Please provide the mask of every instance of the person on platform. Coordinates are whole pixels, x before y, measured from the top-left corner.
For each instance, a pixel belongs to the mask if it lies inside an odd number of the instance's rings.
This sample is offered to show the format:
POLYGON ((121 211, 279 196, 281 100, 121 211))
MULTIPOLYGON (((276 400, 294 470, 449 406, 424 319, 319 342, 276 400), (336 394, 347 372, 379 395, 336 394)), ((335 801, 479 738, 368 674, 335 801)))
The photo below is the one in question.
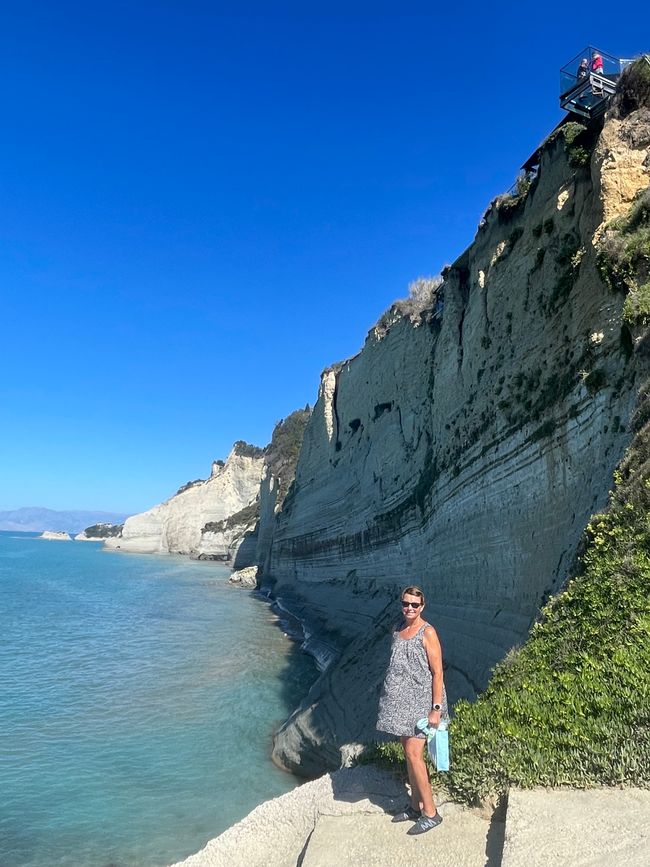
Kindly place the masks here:
POLYGON ((602 56, 599 52, 595 51, 592 56, 591 67, 591 71, 596 74, 600 75, 604 75, 604 64, 602 56))

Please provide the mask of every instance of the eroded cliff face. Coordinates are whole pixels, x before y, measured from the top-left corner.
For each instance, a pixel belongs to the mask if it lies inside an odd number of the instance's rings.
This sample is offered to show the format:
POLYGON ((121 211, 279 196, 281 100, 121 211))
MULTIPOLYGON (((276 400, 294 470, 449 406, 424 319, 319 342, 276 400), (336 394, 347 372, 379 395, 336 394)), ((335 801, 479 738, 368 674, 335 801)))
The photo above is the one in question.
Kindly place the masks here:
POLYGON ((143 513, 131 517, 126 520, 120 537, 107 539, 104 546, 132 552, 149 553, 176 553, 226 560, 234 557, 245 536, 246 529, 251 526, 250 516, 240 521, 231 521, 229 526, 220 533, 202 533, 207 524, 223 522, 252 505, 258 496, 263 465, 263 451, 243 443, 236 443, 226 462, 214 462, 210 479, 189 483, 170 499, 143 513))
MULTIPOLYGON (((503 200, 489 209, 471 248, 445 273, 436 308, 414 323, 404 315, 386 329, 371 332, 360 355, 323 373, 319 398, 306 431, 293 488, 259 544, 258 560, 276 596, 336 640, 341 653, 276 737, 274 755, 280 764, 306 776, 339 765, 342 745, 373 740, 378 693, 388 657, 390 623, 400 616, 396 603, 400 588, 413 582, 423 587, 429 603, 424 615, 437 626, 443 645, 449 698, 470 697, 486 685, 491 668, 526 635, 544 600, 561 586, 575 558, 578 542, 589 516, 605 504, 614 469, 629 441, 627 426, 647 364, 643 346, 622 322, 623 297, 607 289, 599 275, 595 245, 605 222, 627 211, 635 195, 649 184, 647 138, 631 133, 649 121, 635 111, 622 120, 608 118, 587 167, 572 168, 562 132, 544 147, 537 179, 524 197, 503 200)), ((268 520, 273 487, 262 487, 261 510, 268 520)))

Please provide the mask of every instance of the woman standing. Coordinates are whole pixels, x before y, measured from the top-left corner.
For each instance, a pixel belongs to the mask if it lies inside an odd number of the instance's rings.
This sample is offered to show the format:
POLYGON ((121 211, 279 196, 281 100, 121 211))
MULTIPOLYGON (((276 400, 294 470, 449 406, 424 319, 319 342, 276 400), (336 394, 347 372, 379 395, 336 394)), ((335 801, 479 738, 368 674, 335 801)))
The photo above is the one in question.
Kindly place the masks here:
POLYGON ((402 622, 394 633, 390 659, 379 703, 378 730, 399 736, 404 749, 411 792, 411 803, 393 818, 393 822, 412 821, 416 823, 406 832, 410 835, 422 834, 443 822, 434 802, 424 757, 425 734, 416 729, 417 720, 427 717, 430 726, 437 727, 442 719, 448 720, 448 709, 443 679, 442 654, 439 640, 435 629, 421 617, 425 602, 423 591, 415 586, 409 586, 401 593, 402 622))

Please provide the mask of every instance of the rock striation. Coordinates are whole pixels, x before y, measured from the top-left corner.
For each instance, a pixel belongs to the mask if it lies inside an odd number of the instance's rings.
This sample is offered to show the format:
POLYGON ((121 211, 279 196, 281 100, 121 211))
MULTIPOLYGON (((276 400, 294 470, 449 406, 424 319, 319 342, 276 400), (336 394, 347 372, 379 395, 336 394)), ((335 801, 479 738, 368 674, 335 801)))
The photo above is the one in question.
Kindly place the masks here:
POLYGON ((605 504, 613 473, 630 439, 628 427, 639 385, 649 369, 647 341, 622 321, 624 297, 604 284, 599 267, 599 241, 608 222, 626 213, 650 180, 648 153, 650 116, 642 109, 608 115, 601 129, 591 129, 586 161, 571 147, 576 135, 562 128, 541 147, 539 170, 515 195, 499 197, 488 209, 472 245, 447 269, 426 310, 393 309, 372 329, 360 354, 323 372, 318 399, 305 432, 293 483, 280 509, 272 473, 262 478, 257 558, 263 582, 284 608, 311 624, 337 646, 338 655, 275 738, 274 757, 279 764, 306 777, 340 765, 341 753, 373 738, 378 695, 388 653, 390 626, 400 614, 395 601, 400 588, 414 582, 423 587, 429 603, 425 615, 436 624, 443 642, 449 698, 472 697, 486 685, 493 666, 525 638, 543 602, 565 582, 588 517, 605 504))
POLYGON ((254 521, 243 522, 235 520, 228 528, 217 533, 210 530, 204 532, 204 528, 230 520, 252 506, 258 496, 263 465, 263 450, 239 441, 234 446, 225 463, 218 461, 213 462, 211 476, 206 480, 197 480, 184 485, 173 497, 145 512, 128 518, 125 522, 120 536, 106 539, 105 547, 126 551, 146 553, 174 553, 187 554, 198 558, 228 561, 233 559, 248 527, 254 527, 254 521))

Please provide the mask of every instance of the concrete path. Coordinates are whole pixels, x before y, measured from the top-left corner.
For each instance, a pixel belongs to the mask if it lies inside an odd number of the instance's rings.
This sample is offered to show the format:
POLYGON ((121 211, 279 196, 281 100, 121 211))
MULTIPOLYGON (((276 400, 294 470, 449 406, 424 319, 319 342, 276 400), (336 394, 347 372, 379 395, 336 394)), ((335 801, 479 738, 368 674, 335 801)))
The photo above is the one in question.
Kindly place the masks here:
POLYGON ((650 791, 637 789, 553 790, 536 789, 527 791, 511 790, 508 800, 505 843, 502 863, 503 867, 616 867, 650 867, 650 791))
POLYGON ((455 867, 650 867, 650 791, 634 789, 558 790, 510 790, 504 823, 440 798, 437 804, 444 823, 420 837, 407 837, 408 823, 392 824, 389 812, 404 805, 408 797, 403 782, 389 773, 373 766, 363 766, 326 775, 256 808, 248 816, 181 863, 185 867, 403 867, 431 867, 439 864, 455 867))
POLYGON ((406 832, 412 823, 392 824, 388 815, 320 816, 307 846, 301 867, 419 867, 429 867, 436 864, 454 867, 497 867, 501 862, 501 850, 503 843, 503 823, 492 823, 475 812, 463 809, 455 804, 445 803, 438 806, 444 821, 440 826, 418 837, 409 837, 406 832))

